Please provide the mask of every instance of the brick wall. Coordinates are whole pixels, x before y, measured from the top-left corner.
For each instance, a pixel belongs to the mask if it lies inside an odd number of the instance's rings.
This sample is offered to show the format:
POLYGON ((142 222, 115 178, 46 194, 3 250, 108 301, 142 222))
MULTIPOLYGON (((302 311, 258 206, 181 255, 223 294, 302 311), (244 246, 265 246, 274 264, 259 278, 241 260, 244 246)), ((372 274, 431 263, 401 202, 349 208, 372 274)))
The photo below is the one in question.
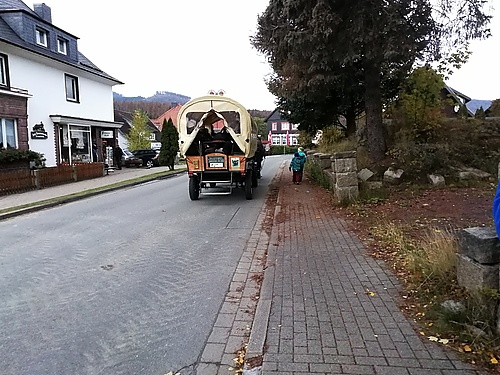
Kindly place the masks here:
POLYGON ((17 120, 18 148, 22 150, 30 149, 29 148, 28 140, 29 142, 27 119, 27 98, 9 95, 4 94, 0 93, 0 118, 13 118, 17 120))

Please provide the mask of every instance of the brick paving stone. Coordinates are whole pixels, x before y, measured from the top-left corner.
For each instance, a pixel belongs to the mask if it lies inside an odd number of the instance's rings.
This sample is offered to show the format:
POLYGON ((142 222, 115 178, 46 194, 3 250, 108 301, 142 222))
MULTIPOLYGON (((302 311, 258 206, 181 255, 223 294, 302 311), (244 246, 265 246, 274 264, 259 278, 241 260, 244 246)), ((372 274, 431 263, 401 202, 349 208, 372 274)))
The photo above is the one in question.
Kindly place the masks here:
POLYGON ((197 368, 196 371, 196 375, 212 375, 216 374, 219 370, 219 366, 215 364, 209 363, 200 363, 197 368))
POLYGON ((409 375, 424 370, 426 374, 440 374, 443 370, 470 371, 467 367, 454 366, 458 359, 450 357, 438 346, 428 347, 418 335, 399 309, 397 303, 399 285, 394 276, 384 269, 383 263, 369 257, 360 241, 349 230, 348 224, 341 219, 335 217, 307 192, 318 188, 305 183, 297 187, 290 184, 286 170, 280 184, 279 196, 280 208, 271 236, 271 242, 277 245, 268 248, 268 273, 274 272, 270 322, 266 344, 268 349, 264 356, 264 371, 267 363, 277 363, 278 371, 272 366, 264 374, 291 372, 295 374, 306 372, 304 368, 296 368, 297 363, 307 362, 310 373, 409 375), (273 347, 278 346, 294 352, 293 358, 277 358, 273 347), (287 323, 286 327, 276 330, 273 326, 274 322, 287 323), (367 291, 375 293, 372 297, 367 291), (281 362, 288 359, 288 363, 281 362))
POLYGON ((201 362, 206 363, 212 363, 217 362, 217 363, 221 362, 222 358, 224 352, 225 344, 221 344, 209 343, 205 346, 203 353, 202 354, 201 362))
POLYGON ((213 329, 209 337, 196 374, 228 374, 235 351, 247 341, 256 305, 254 297, 257 293, 269 301, 270 307, 262 368, 262 375, 349 374, 400 375, 478 375, 482 373, 471 365, 461 362, 450 352, 422 338, 398 308, 400 286, 396 278, 385 267, 382 261, 370 258, 361 242, 349 229, 348 223, 337 217, 311 191, 318 188, 306 182, 298 186, 292 184, 286 170, 281 176, 276 214, 271 233, 259 230, 266 214, 261 214, 237 268, 213 329), (263 272, 263 258, 267 250, 267 259, 263 288, 249 282, 250 274, 263 272))
POLYGON ((400 367, 395 368, 397 367, 380 366, 376 365, 375 368, 375 373, 378 375, 409 375, 409 374, 408 370, 400 367))

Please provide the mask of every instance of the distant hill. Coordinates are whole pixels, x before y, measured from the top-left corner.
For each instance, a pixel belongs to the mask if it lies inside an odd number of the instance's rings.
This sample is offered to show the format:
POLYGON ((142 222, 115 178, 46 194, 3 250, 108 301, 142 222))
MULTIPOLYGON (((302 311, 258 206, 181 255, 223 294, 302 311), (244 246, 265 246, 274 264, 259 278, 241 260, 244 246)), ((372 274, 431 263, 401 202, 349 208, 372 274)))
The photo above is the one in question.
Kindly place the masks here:
POLYGON ((466 104, 466 105, 469 110, 473 113, 475 113, 477 109, 478 109, 482 106, 483 109, 486 110, 491 106, 492 100, 479 100, 473 99, 466 104))
POLYGON ((113 92, 113 99, 118 102, 137 101, 156 102, 176 104, 184 104, 188 102, 191 98, 187 96, 166 91, 157 91, 153 96, 145 98, 141 96, 133 97, 127 97, 122 95, 118 93, 113 92))

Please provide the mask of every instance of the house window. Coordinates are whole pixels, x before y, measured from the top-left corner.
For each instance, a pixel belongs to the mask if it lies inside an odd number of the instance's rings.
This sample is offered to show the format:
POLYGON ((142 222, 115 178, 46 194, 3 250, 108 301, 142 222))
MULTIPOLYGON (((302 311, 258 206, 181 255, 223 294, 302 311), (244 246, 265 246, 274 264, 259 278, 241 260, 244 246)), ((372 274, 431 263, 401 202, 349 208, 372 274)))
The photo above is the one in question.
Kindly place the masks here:
POLYGON ((153 133, 151 133, 149 137, 149 140, 154 141, 156 140, 155 134, 153 133))
POLYGON ((300 125, 296 124, 292 124, 292 130, 298 130, 298 126, 300 125))
POLYGON ((282 122, 281 125, 281 130, 290 130, 290 126, 289 122, 282 122))
POLYGON ((17 148, 17 133, 16 120, 4 118, 0 118, 0 148, 17 148))
POLYGON ((2 54, 0 54, 0 85, 3 86, 9 86, 7 56, 2 54))
POLYGON ((68 45, 68 41, 62 38, 58 38, 57 40, 58 52, 62 54, 67 55, 68 45))
POLYGON ((65 82, 66 94, 66 98, 68 101, 79 102, 78 78, 77 77, 66 74, 65 75, 65 82))
POLYGON ((277 127, 277 122, 272 122, 272 131, 276 131, 278 130, 277 127))
POLYGON ((45 30, 38 28, 36 28, 36 43, 45 47, 49 46, 48 45, 48 34, 45 30))

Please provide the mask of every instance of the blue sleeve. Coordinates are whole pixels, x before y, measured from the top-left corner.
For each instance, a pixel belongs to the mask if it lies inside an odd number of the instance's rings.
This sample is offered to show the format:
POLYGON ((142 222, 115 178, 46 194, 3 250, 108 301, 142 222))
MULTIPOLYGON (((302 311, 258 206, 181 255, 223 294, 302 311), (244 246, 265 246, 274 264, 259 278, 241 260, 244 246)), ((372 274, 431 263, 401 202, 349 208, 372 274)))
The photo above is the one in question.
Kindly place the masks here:
POLYGON ((493 208, 492 212, 495 225, 498 237, 500 238, 500 180, 499 182, 496 193, 493 203, 493 208))

